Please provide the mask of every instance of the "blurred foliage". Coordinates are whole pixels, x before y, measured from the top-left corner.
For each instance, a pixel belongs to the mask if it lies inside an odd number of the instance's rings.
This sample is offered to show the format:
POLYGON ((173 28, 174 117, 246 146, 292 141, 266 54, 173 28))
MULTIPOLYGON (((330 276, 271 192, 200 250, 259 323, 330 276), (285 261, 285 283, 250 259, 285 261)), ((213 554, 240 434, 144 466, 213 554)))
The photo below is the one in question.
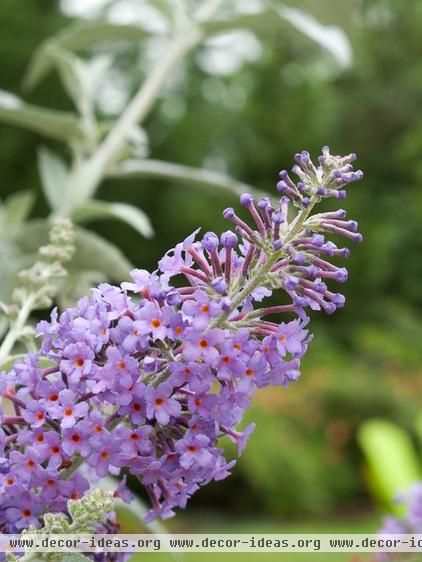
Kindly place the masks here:
MULTIPOLYGON (((340 74, 327 54, 294 29, 286 28, 281 34, 269 30, 261 44, 261 56, 243 64, 235 74, 209 73, 200 65, 202 50, 190 58, 146 123, 153 157, 226 172, 263 190, 271 191, 280 168, 290 166, 292 153, 305 148, 316 154, 325 143, 338 153, 356 151, 367 179, 351 191, 344 208, 359 221, 366 239, 349 260, 350 277, 345 289, 348 305, 332 319, 314 315, 316 338, 303 370, 305 376, 289 390, 275 389, 262 393, 250 416, 257 421, 257 429, 232 478, 201 491, 191 504, 191 510, 217 505, 239 514, 251 509, 286 516, 305 512, 319 514, 333 510, 351 511, 365 502, 365 481, 354 433, 363 421, 376 416, 392 420, 412 433, 421 389, 422 240, 420 230, 422 207, 422 116, 420 110, 422 94, 422 3, 418 0, 362 0, 346 3, 354 12, 347 20, 347 29, 354 48, 354 63, 340 74)), ((236 203, 234 196, 215 190, 148 179, 109 179, 100 187, 101 200, 126 202, 144 210, 150 218, 157 236, 146 242, 126 225, 105 221, 91 224, 95 232, 117 245, 128 259, 139 267, 154 268, 158 257, 200 225, 205 230, 226 228, 220 214, 223 208, 236 203)), ((68 21, 53 0, 3 0, 0 4, 0 59, 2 63, 1 88, 18 93, 28 57, 43 39, 62 28, 68 21)), ((2 124, 0 130, 1 199, 16 191, 38 189, 34 218, 47 214, 34 163, 40 136, 2 124)), ((25 99, 29 102, 68 111, 71 107, 53 73, 25 99)), ((128 87, 133 94, 144 75, 138 50, 134 45, 114 52, 116 68, 123 72, 135 65, 128 87)), ((317 16, 331 24, 338 3, 314 1, 306 4, 319 7, 317 16)), ((20 241, 28 252, 33 252, 32 233, 21 232, 20 241)))

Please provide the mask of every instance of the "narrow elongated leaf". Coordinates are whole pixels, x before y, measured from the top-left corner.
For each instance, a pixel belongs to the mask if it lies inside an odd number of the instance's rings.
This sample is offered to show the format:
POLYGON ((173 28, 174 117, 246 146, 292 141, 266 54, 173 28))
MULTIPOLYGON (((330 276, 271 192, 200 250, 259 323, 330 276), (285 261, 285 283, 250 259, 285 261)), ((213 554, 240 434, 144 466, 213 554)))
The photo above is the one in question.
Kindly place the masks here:
POLYGON ((27 218, 33 207, 35 196, 33 192, 27 191, 22 191, 11 195, 7 200, 4 206, 3 219, 3 225, 4 232, 3 236, 7 236, 9 239, 13 238, 18 230, 21 226, 23 221, 27 218))
POLYGON ((421 479, 421 466, 417 455, 410 438, 404 430, 388 421, 384 420, 373 419, 366 422, 361 426, 358 435, 358 441, 365 455, 369 468, 374 490, 380 500, 389 505, 391 509, 400 513, 402 508, 393 502, 394 498, 399 492, 407 490, 412 483, 421 479))
POLYGON ((52 138, 69 141, 79 141, 83 140, 83 133, 76 115, 70 113, 42 108, 25 103, 18 97, 11 93, 0 90, 0 121, 19 126, 39 133, 52 138))
MULTIPOLYGON (((75 272, 98 271, 102 273, 110 280, 116 282, 120 282, 128 278, 128 274, 133 267, 131 263, 127 260, 119 248, 96 234, 81 227, 77 227, 75 244, 76 248, 75 256, 67 267, 70 272, 75 272)), ((16 243, 22 253, 29 254, 35 253, 39 247, 47 243, 48 237, 48 223, 43 220, 33 220, 26 224, 21 230, 16 239, 16 243)))
POLYGON ((327 50, 336 60, 340 67, 347 68, 351 64, 353 57, 351 44, 345 32, 340 28, 336 26, 327 26, 322 24, 313 16, 293 7, 283 7, 278 10, 279 15, 287 21, 294 27, 306 35, 327 50))
POLYGON ((165 18, 171 23, 175 23, 178 18, 183 16, 185 9, 184 5, 182 0, 147 0, 149 4, 153 6, 158 9, 165 18))
POLYGON ((53 64, 49 52, 51 45, 70 51, 79 51, 88 48, 105 41, 138 41, 149 34, 149 30, 137 25, 131 25, 115 24, 105 21, 89 21, 79 22, 63 30, 56 35, 48 39, 39 47, 30 61, 24 81, 24 88, 32 88, 42 80, 50 71, 53 64))
POLYGON ((234 29, 240 29, 245 28, 257 32, 282 31, 287 23, 299 30, 331 53, 341 67, 347 67, 352 61, 352 50, 350 42, 345 32, 337 26, 327 26, 318 21, 315 17, 296 8, 282 5, 278 7, 274 5, 260 12, 251 14, 240 14, 231 18, 208 20, 201 25, 207 36, 211 36, 234 29))
POLYGON ((86 221, 111 218, 121 220, 127 223, 144 236, 148 238, 153 236, 153 230, 149 219, 145 213, 140 209, 128 204, 116 203, 112 203, 96 200, 91 200, 73 212, 72 217, 76 222, 82 222, 86 221))
POLYGON ((84 61, 73 53, 55 45, 52 43, 46 51, 45 56, 50 59, 52 64, 58 71, 63 85, 78 110, 81 114, 85 113, 92 103, 98 84, 111 62, 110 57, 106 56, 102 56, 94 57, 88 61, 84 61))
POLYGON ((119 283, 127 278, 130 271, 133 267, 118 247, 94 233, 79 227, 76 230, 76 253, 70 265, 69 269, 75 269, 81 271, 99 271, 104 274, 110 279, 119 283))
POLYGON ((84 89, 84 81, 85 77, 83 61, 78 57, 72 53, 52 45, 46 54, 46 57, 49 57, 53 65, 57 68, 63 85, 66 91, 76 106, 80 112, 83 105, 83 98, 85 94, 84 89))
POLYGON ((120 178, 130 178, 145 177, 161 179, 167 179, 171 181, 184 183, 189 182, 196 185, 211 189, 222 189, 239 195, 245 192, 250 192, 260 196, 268 195, 266 193, 251 186, 245 183, 238 181, 223 173, 205 169, 191 167, 175 163, 150 159, 143 160, 128 160, 110 169, 109 176, 120 178))
POLYGON ((68 173, 66 165, 61 158, 46 148, 41 148, 38 153, 38 164, 43 191, 52 210, 56 211, 61 208, 66 197, 67 179, 68 181, 68 173))

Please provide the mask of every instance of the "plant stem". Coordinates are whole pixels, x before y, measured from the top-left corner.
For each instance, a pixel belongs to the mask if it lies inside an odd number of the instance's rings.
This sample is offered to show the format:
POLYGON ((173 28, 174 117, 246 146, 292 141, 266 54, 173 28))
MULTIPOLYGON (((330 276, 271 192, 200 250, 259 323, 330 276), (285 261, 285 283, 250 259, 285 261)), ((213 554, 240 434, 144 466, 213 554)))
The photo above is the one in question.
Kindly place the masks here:
POLYGON ((126 139, 128 132, 135 126, 144 120, 156 100, 165 81, 173 68, 202 38, 202 32, 195 27, 189 31, 177 36, 167 53, 148 76, 124 112, 90 159, 83 163, 83 174, 78 174, 84 185, 82 196, 86 199, 93 195, 99 184, 105 175, 107 169, 120 150, 126 139))
POLYGON ((31 294, 21 308, 17 317, 2 343, 0 347, 0 364, 7 360, 16 342, 21 336, 24 328, 31 313, 36 296, 31 294))

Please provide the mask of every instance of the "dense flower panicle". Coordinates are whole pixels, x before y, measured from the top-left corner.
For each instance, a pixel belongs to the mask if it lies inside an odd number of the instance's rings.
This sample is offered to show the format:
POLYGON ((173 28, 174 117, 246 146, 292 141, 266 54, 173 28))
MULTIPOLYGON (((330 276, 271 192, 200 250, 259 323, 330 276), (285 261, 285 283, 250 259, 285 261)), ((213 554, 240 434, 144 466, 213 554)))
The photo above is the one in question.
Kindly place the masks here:
MULTIPOLYGON (((347 277, 346 269, 333 265, 327 258, 348 255, 348 251, 325 239, 325 232, 342 235, 359 242, 356 222, 346 220, 343 210, 310 215, 311 208, 323 197, 344 198, 344 185, 361 178, 362 173, 352 171, 353 156, 333 157, 326 148, 316 167, 306 151, 296 155, 297 184, 282 170, 277 188, 283 195, 275 208, 267 197, 256 202, 250 194, 241 195, 241 203, 252 216, 252 227, 230 208, 223 213, 236 227, 220 236, 208 231, 200 240, 198 230, 163 257, 156 272, 132 271, 132 281, 117 288, 103 283, 74 307, 59 315, 53 310, 50 322, 41 322, 36 330, 41 339, 40 350, 15 364, 11 372, 1 374, 0 392, 3 397, 0 436, 0 528, 11 533, 32 524, 39 525, 42 513, 66 510, 67 499, 81 497, 89 488, 90 470, 99 478, 126 469, 138 478, 148 493, 153 507, 148 518, 173 516, 176 507, 185 507, 190 496, 204 484, 227 477, 235 462, 226 460, 218 441, 225 435, 235 443, 240 455, 254 426, 237 430, 256 390, 271 384, 287 386, 300 376, 300 361, 312 337, 308 330, 307 307, 331 313, 345 304, 343 296, 328 289, 330 281, 344 282, 347 277), (256 305, 276 289, 282 289, 289 301, 276 307, 256 305), (276 323, 266 317, 283 313, 283 321, 276 323), (52 366, 40 368, 40 358, 47 358, 52 366), (297 210, 292 218, 290 206, 297 210)), ((116 494, 127 497, 122 484, 116 494)))

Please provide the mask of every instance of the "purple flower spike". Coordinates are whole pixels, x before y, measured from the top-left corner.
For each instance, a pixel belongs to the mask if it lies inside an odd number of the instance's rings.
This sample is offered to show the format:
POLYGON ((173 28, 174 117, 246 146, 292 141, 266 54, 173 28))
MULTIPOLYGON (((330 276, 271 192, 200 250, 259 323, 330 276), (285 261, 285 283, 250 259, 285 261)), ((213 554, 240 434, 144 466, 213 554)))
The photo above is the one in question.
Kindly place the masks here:
MULTIPOLYGON (((16 533, 32 524, 40 528, 45 512, 65 512, 68 500, 80 498, 90 487, 86 474, 99 478, 124 471, 138 478, 153 506, 146 519, 172 517, 202 485, 227 477, 235 461, 227 461, 219 442, 224 435, 235 442, 241 455, 255 426, 251 423, 243 432, 238 429, 257 389, 273 385, 287 388, 300 378, 300 363, 311 341, 306 310, 332 312, 345 305, 345 297, 330 286, 347 280, 347 269, 331 264, 330 257, 348 257, 349 251, 328 239, 331 234, 355 241, 362 240, 355 220, 346 220, 345 210, 312 211, 322 198, 343 198, 346 187, 363 176, 351 167, 356 155, 333 156, 326 146, 316 165, 306 150, 295 154, 294 179, 283 169, 276 188, 284 194, 275 206, 265 197, 255 204, 253 196, 245 193, 239 200, 253 218, 249 225, 229 207, 223 215, 234 224, 235 232, 227 231, 220 236, 207 231, 199 242, 196 231, 159 260, 157 271, 133 270, 131 282, 118 287, 102 284, 70 310, 52 312, 50 322, 41 322, 37 328, 41 349, 15 362, 12 370, 0 376, 0 394, 7 399, 12 411, 0 414, 0 529, 6 533, 16 533), (284 294, 283 304, 267 305, 265 299, 278 291, 284 294), (45 370, 38 366, 45 357, 52 366, 45 370), (90 470, 78 466, 86 462, 90 470)), ((416 532, 422 527, 421 492, 415 488, 406 525, 416 532)), ((130 502, 131 496, 123 480, 114 495, 130 502)))

